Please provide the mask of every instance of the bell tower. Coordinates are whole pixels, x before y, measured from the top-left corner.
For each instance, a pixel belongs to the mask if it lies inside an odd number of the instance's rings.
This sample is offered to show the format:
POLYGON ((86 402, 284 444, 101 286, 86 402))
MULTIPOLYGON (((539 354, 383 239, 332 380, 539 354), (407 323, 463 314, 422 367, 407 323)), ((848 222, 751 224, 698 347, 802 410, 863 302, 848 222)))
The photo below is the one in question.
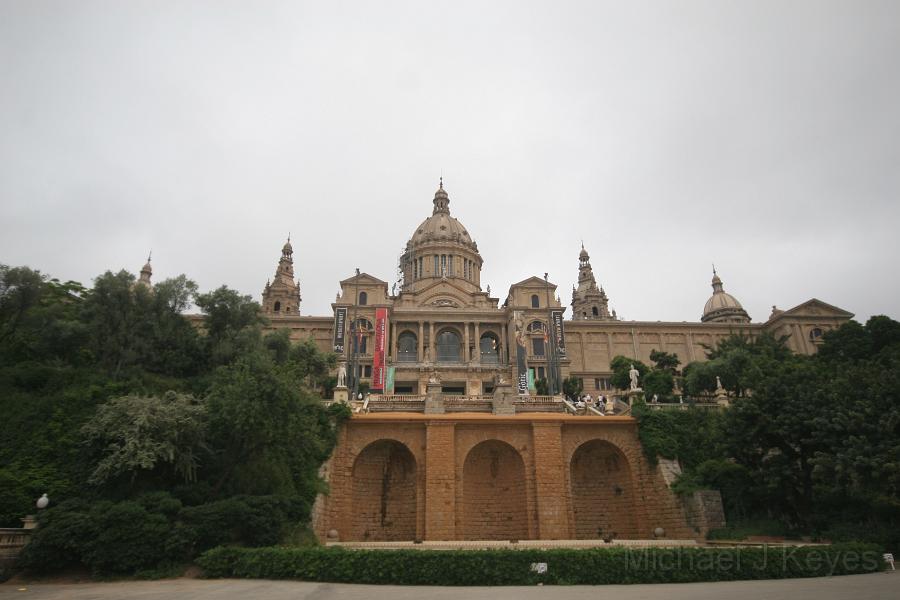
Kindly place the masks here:
POLYGON ((299 286, 299 281, 294 281, 293 256, 293 250, 290 240, 290 235, 282 249, 282 254, 277 267, 273 282, 267 281, 262 294, 262 312, 268 316, 284 316, 299 315, 301 297, 299 286))

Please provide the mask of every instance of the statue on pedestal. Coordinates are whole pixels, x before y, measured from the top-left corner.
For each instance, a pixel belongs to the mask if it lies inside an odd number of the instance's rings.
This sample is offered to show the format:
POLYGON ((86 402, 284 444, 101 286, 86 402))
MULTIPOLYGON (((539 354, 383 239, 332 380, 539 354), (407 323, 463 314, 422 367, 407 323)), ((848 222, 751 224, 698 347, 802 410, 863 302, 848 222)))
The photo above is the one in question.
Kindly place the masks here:
POLYGON ((639 390, 639 371, 635 368, 633 363, 629 371, 630 385, 630 390, 639 390))
POLYGON ((716 395, 724 395, 726 392, 722 385, 721 381, 719 376, 716 376, 716 395))
POLYGON ((346 362, 341 361, 338 368, 337 381, 336 387, 346 387, 347 370, 346 366, 346 362))

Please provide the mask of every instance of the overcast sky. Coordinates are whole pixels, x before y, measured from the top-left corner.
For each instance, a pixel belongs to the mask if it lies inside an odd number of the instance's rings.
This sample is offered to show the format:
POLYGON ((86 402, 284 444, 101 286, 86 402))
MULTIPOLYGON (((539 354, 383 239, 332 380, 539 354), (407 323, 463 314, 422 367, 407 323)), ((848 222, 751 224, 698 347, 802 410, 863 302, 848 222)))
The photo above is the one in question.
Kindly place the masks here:
POLYGON ((305 314, 328 315, 339 282, 358 268, 393 284, 401 249, 422 220, 431 214, 433 195, 442 172, 452 211, 476 240, 485 263, 481 283, 503 300, 510 284, 547 271, 568 305, 582 238, 611 304, 624 319, 695 321, 710 294, 711 262, 754 321, 766 321, 773 304, 785 309, 815 297, 866 318, 877 313, 900 318, 900 2, 673 1, 669 2, 364 2, 0 1, 0 263, 31 266, 53 276, 88 283, 105 269, 138 271, 152 248, 155 281, 185 272, 205 290, 226 284, 258 299, 290 231, 305 314))

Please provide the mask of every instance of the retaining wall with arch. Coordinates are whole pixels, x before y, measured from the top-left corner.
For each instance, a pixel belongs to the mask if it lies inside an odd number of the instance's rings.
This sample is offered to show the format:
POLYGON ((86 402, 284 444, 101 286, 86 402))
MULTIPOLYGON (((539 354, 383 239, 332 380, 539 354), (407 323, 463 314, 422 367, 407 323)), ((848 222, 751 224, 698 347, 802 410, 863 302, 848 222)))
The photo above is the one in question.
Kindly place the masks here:
POLYGON ((510 539, 596 539, 611 536, 620 539, 649 539, 660 526, 668 538, 689 539, 699 534, 687 524, 684 510, 666 484, 659 469, 648 464, 637 436, 637 423, 632 417, 599 417, 540 414, 517 415, 378 413, 353 416, 341 429, 337 448, 321 472, 329 484, 330 493, 319 498, 313 512, 313 526, 321 541, 505 540, 510 539))

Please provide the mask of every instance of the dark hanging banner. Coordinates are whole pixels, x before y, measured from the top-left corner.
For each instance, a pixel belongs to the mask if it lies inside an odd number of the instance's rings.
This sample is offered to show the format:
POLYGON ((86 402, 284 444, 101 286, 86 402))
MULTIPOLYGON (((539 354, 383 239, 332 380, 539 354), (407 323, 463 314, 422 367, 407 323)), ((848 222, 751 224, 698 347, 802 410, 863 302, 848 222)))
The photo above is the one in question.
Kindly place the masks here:
POLYGON ((551 319, 553 326, 553 335, 557 353, 560 358, 566 358, 566 352, 563 321, 563 310, 551 310, 551 319))
POLYGON ((333 341, 333 348, 335 353, 342 354, 344 353, 345 341, 345 332, 347 311, 346 307, 335 308, 334 336, 333 341))

